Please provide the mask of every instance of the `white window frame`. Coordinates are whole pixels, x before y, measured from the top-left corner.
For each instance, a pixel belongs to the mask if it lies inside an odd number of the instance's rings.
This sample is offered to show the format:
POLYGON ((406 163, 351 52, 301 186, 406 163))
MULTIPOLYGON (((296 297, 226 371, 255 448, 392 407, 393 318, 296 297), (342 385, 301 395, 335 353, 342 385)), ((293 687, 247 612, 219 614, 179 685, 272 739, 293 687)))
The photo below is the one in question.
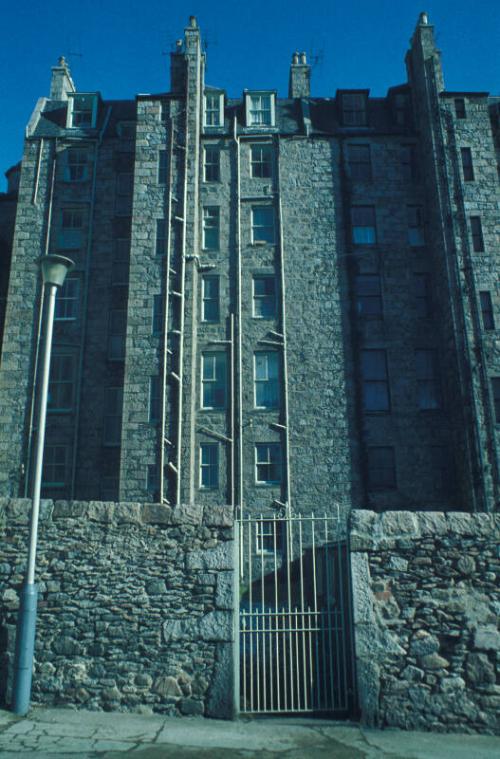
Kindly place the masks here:
POLYGON ((246 126, 251 128, 258 129, 273 127, 275 126, 275 92, 264 90, 258 90, 254 91, 246 91, 245 96, 246 126), (264 98, 269 98, 269 108, 261 106, 264 98), (264 121, 262 114, 268 114, 270 115, 265 117, 264 121))
POLYGON ((71 412, 74 404, 75 376, 75 357, 73 353, 61 352, 55 352, 52 356, 50 369, 49 384, 48 412, 53 413, 71 412), (65 389, 69 387, 70 394, 68 403, 60 403, 60 396, 66 394, 65 389), (62 367, 70 367, 67 371, 62 367))
POLYGON ((205 490, 214 490, 219 488, 219 444, 211 442, 201 442, 199 448, 199 488, 205 490), (204 476, 204 472, 208 472, 208 483, 203 482, 204 476), (204 461, 204 453, 208 452, 208 461, 204 461))
POLYGON ((224 92, 206 92, 204 96, 203 111, 203 121, 204 127, 211 128, 219 128, 223 126, 224 122, 224 92), (213 98, 214 100, 218 99, 218 103, 208 108, 208 101, 213 98), (210 113, 215 116, 212 122, 212 117, 208 118, 207 117, 210 113))
POLYGON ((67 117, 66 128, 83 129, 94 129, 96 124, 98 97, 98 93, 88 93, 79 92, 75 93, 68 93, 67 117), (91 119, 90 124, 78 125, 80 124, 73 125, 73 115, 75 111, 75 100, 80 97, 88 97, 92 98, 92 102, 91 119))
POLYGON ((217 206, 203 206, 203 250, 208 251, 218 251, 220 248, 220 208, 217 206), (216 238, 215 245, 207 245, 207 232, 212 230, 216 230, 216 238))
POLYGON ((201 354, 201 409, 207 409, 222 410, 226 408, 227 402, 227 356, 225 352, 219 351, 208 351, 201 354), (215 394, 222 389, 223 392, 223 403, 214 404, 215 398, 215 394), (205 388, 210 397, 205 404, 205 388))
POLYGON ((280 523, 274 519, 261 518, 255 521, 255 540, 256 554, 263 555, 273 553, 279 549, 279 542, 278 527, 280 523))
POLYGON ((202 278, 202 321, 208 323, 218 323, 220 320, 220 279, 218 275, 204 275, 202 278), (207 318, 207 304, 212 304, 215 303, 217 313, 215 318, 207 318), (216 282, 216 295, 209 294, 207 285, 216 282))
POLYGON ((273 275, 265 275, 254 274, 252 280, 253 293, 252 313, 254 319, 275 319, 276 315, 277 298, 276 287, 276 277, 273 275), (255 285, 257 280, 269 280, 273 282, 273 292, 272 296, 266 293, 262 294, 256 293, 255 285), (267 299, 272 299, 273 305, 272 314, 268 315, 257 313, 256 304, 262 302, 267 299))
POLYGON ((277 442, 259 442, 254 445, 255 457, 255 480, 257 484, 264 485, 280 485, 282 481, 282 466, 283 466, 281 445, 277 442), (273 465, 277 465, 279 469, 279 479, 259 479, 259 466, 263 466, 272 467, 273 465), (278 460, 274 462, 272 452, 278 452, 278 460), (265 457, 259 459, 259 453, 264 453, 265 457))
POLYGON ((250 145, 249 157, 250 159, 250 174, 252 178, 267 179, 271 179, 273 175, 273 147, 271 143, 267 142, 258 142, 250 145), (264 167, 268 167, 269 173, 264 173, 264 167), (260 155, 256 156, 255 153, 259 151, 260 155))
POLYGON ((75 147, 66 149, 64 171, 64 179, 66 182, 77 183, 85 182, 89 176, 89 152, 87 148, 81 147, 75 147), (71 160, 72 157, 80 160, 71 160))
POLYGON ((256 205, 251 208, 251 244, 263 245, 264 244, 271 245, 275 243, 275 216, 274 207, 271 205, 256 205), (269 213, 271 224, 256 224, 256 212, 262 211, 264 210, 269 213), (259 230, 267 230, 271 230, 270 240, 261 238, 259 235, 259 230))
POLYGON ((254 355, 254 404, 255 408, 264 409, 277 409, 279 406, 279 397, 280 393, 279 382, 280 365, 279 358, 279 353, 276 351, 256 351, 254 355), (267 404, 258 403, 258 399, 259 391, 264 388, 264 395, 269 388, 271 393, 274 388, 274 398, 275 402, 267 404), (263 376, 258 377, 258 365, 259 359, 263 359, 263 376), (271 376, 274 372, 275 376, 271 376))
POLYGON ((205 182, 220 182, 220 148, 216 145, 210 144, 204 146, 203 155, 203 177, 205 182), (215 173, 217 174, 216 178, 208 177, 207 174, 207 168, 215 168, 216 169, 215 173), (209 150, 218 157, 216 161, 208 161, 207 159, 209 150))
POLYGON ((77 319, 79 311, 80 289, 80 279, 77 277, 67 277, 62 287, 58 291, 56 295, 54 321, 73 321, 77 319))
POLYGON ((44 451, 44 456, 42 473, 42 487, 44 490, 48 488, 64 488, 67 483, 69 452, 69 446, 56 444, 46 443, 44 451), (63 466, 64 476, 63 480, 54 478, 50 480, 45 479, 47 475, 47 467, 60 467, 63 466), (64 462, 54 462, 54 454, 63 451, 64 462))

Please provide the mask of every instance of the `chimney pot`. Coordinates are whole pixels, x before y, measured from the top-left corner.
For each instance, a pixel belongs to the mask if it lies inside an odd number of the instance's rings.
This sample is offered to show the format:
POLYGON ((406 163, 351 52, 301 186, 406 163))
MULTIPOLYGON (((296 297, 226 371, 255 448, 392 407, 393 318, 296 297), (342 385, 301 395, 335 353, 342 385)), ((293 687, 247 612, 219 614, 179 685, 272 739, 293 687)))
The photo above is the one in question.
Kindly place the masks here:
POLYGON ((303 51, 300 55, 300 63, 304 65, 306 65, 307 64, 306 53, 304 52, 303 51))
POLYGON ((192 15, 192 16, 189 17, 189 23, 190 27, 195 28, 197 27, 197 24, 196 17, 192 15))
POLYGON ((428 25, 428 16, 427 12, 421 12, 419 18, 419 24, 426 25, 428 25))
POLYGON ((299 62, 299 53, 295 51, 292 57, 292 63, 293 65, 297 65, 299 62))

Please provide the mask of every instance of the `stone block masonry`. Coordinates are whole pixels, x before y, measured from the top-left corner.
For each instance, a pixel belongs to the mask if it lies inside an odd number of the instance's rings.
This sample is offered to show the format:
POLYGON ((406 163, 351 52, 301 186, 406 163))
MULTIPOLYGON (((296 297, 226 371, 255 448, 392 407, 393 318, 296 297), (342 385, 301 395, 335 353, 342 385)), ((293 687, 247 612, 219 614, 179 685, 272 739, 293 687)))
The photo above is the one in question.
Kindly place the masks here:
MULTIPOLYGON (((92 710, 132 711, 148 709, 165 714, 205 715, 224 719, 233 715, 233 610, 234 546, 231 508, 219 507, 180 506, 174 509, 157 504, 93 502, 44 501, 40 526, 37 570, 39 601, 32 702, 47 705, 70 705, 92 710)), ((30 500, 0 498, 0 702, 9 702, 19 593, 25 571, 30 500)))
POLYGON ((427 730, 497 733, 499 729, 500 701, 499 667, 500 639, 498 628, 500 597, 498 589, 500 529, 500 516, 482 514, 389 512, 353 511, 351 517, 351 543, 357 666, 361 710, 365 720, 374 725, 427 730))

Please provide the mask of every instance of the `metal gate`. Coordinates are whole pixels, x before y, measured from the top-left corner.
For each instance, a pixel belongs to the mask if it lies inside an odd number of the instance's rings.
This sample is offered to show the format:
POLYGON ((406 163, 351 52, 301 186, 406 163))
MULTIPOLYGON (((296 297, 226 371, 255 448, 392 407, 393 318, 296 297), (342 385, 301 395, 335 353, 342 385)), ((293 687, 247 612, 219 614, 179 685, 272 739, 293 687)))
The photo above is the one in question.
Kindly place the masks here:
POLYGON ((347 543, 338 516, 243 517, 239 522, 240 603, 239 620, 240 666, 240 713, 328 713, 335 716, 349 716, 355 706, 350 592, 347 543))

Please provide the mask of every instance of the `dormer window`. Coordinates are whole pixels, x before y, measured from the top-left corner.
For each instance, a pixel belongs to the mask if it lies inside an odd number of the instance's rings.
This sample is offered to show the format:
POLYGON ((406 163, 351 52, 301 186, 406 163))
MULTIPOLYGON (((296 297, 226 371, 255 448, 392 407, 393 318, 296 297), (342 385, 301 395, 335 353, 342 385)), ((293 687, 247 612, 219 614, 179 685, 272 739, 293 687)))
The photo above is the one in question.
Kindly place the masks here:
POLYGON ((246 125, 252 127, 271 126, 275 126, 275 97, 274 93, 266 92, 252 92, 246 94, 246 125))
POLYGON ((67 117, 67 128, 79 128, 83 129, 90 128, 95 128, 97 112, 97 93, 91 93, 83 94, 75 93, 69 93, 67 117))
POLYGON ((223 126, 223 111, 224 97, 222 92, 209 92, 205 94, 204 103, 204 125, 207 127, 218 127, 223 126))
POLYGON ((341 99, 342 109, 342 122, 344 126, 366 126, 367 122, 367 95, 365 92, 359 93, 342 93, 341 99))

